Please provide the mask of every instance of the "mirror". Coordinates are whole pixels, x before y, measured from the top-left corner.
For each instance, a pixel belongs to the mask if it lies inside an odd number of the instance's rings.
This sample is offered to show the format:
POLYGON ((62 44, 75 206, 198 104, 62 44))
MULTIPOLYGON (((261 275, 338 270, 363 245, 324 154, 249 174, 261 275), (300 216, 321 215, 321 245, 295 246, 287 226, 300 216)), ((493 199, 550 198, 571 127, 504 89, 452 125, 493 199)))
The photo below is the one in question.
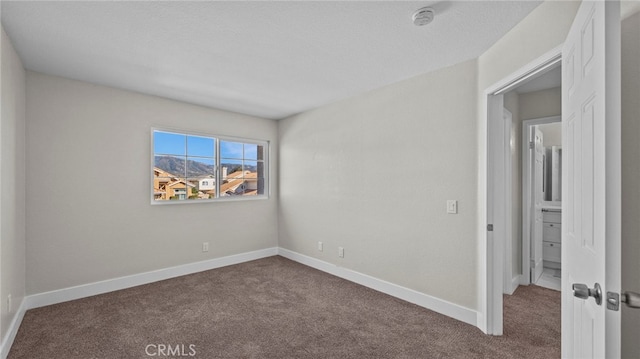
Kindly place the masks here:
POLYGON ((561 202, 562 175, 561 177, 562 169, 562 146, 551 146, 549 147, 545 147, 545 153, 543 166, 544 170, 544 201, 561 202))
POLYGON ((554 202, 558 205, 561 201, 562 175, 561 177, 562 167, 562 139, 561 137, 562 127, 560 122, 542 124, 537 126, 543 135, 544 156, 543 157, 543 200, 546 202, 554 202))

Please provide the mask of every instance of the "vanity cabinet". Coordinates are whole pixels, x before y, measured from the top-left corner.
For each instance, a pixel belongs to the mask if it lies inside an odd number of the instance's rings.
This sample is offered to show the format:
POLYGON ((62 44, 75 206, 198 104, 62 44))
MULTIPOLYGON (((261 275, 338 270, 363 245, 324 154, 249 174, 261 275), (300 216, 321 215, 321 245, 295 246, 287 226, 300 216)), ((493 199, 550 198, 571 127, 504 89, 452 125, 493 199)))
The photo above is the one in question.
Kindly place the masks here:
POLYGON ((543 255, 544 265, 547 267, 560 268, 561 260, 561 211, 558 209, 543 209, 543 255))

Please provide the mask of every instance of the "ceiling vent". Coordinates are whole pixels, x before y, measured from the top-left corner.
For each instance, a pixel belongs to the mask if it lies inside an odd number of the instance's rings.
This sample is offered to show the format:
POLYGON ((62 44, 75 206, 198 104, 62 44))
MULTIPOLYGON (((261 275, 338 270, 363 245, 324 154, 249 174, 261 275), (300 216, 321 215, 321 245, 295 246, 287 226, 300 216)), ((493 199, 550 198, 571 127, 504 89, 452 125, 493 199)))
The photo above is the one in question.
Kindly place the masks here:
POLYGON ((423 7, 425 8, 418 9, 413 15, 412 20, 413 18, 413 23, 417 26, 423 26, 428 24, 433 21, 434 17, 434 12, 433 8, 427 7, 423 7))

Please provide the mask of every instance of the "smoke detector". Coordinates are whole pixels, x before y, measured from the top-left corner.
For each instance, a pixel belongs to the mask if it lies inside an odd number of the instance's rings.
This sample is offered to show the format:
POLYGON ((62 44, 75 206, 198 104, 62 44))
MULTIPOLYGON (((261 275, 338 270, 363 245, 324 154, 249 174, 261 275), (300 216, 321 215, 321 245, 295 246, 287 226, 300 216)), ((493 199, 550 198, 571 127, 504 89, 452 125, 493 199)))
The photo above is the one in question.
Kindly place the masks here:
POLYGON ((428 24, 433 21, 435 13, 433 9, 433 8, 428 7, 424 7, 417 10, 413 15, 412 20, 413 18, 413 23, 417 26, 423 26, 428 24))

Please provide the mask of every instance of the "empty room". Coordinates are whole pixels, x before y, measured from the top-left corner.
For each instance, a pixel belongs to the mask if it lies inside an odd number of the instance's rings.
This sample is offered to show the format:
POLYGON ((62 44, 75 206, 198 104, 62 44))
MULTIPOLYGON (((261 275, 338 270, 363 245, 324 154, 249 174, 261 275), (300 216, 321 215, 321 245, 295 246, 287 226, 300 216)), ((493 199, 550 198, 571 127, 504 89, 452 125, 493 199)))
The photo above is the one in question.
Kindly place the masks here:
POLYGON ((0 1, 1 36, 0 215, 0 359, 51 358, 640 358, 640 155, 640 1, 4 1, 0 1))

